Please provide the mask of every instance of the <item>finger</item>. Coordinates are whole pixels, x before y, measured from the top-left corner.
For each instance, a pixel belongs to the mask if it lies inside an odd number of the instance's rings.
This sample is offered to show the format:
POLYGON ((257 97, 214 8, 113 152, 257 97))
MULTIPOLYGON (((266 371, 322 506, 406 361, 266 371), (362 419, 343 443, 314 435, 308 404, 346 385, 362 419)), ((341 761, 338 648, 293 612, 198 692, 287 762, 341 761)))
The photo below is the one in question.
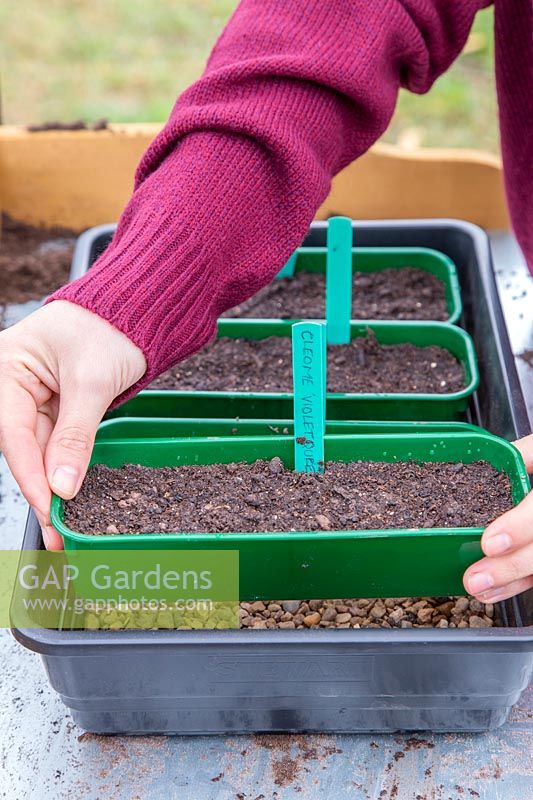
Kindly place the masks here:
POLYGON ((51 524, 49 513, 46 518, 42 517, 35 509, 33 509, 36 515, 40 525, 43 539, 46 549, 50 551, 59 551, 64 549, 64 544, 62 536, 58 532, 51 524))
POLYGON ((533 491, 523 501, 516 506, 499 517, 486 528, 481 539, 481 545, 485 555, 491 557, 503 555, 522 548, 533 541, 533 491))
POLYGON ((477 599, 484 603, 493 603, 502 601, 511 597, 513 597, 533 587, 533 576, 529 576, 529 577, 515 581, 497 589, 486 592, 477 596, 477 599))
POLYGON ((486 558, 482 559, 467 569, 464 576, 464 585, 468 592, 477 597, 490 591, 500 589, 516 581, 527 578, 533 575, 533 542, 524 547, 507 555, 497 558, 486 558))
POLYGON ((53 430, 54 424, 51 418, 45 413, 43 413, 41 409, 37 412, 35 432, 36 439, 44 459, 44 455, 48 441, 53 430))
POLYGON ((88 467, 97 428, 104 414, 113 398, 108 396, 107 392, 91 391, 91 387, 76 381, 61 387, 59 411, 56 423, 49 439, 45 454, 46 473, 52 490, 63 499, 71 499, 78 492, 88 467))
POLYGON ((35 434, 37 410, 33 396, 14 381, 6 378, 2 387, 0 403, 1 412, 0 421, 0 445, 9 467, 25 498, 42 520, 48 519, 51 494, 44 468, 43 457, 35 434))
MULTIPOLYGON (((49 414, 52 412, 48 408, 49 404, 46 404, 37 411, 35 431, 36 439, 43 458, 49 438, 53 429, 53 422, 49 414)), ((63 549, 63 540, 61 536, 51 524, 49 512, 44 517, 37 509, 33 508, 40 525, 44 542, 47 549, 57 551, 63 549)))
POLYGON ((514 442, 514 444, 520 452, 524 460, 528 472, 533 472, 533 434, 532 434, 514 442))

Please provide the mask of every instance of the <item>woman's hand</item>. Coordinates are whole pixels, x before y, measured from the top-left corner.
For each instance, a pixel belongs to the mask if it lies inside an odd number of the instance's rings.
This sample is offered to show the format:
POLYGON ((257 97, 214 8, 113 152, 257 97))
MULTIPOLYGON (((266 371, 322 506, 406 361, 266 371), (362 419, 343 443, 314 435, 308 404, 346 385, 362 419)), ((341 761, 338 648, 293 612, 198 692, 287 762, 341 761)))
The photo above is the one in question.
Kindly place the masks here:
POLYGON ((127 337, 100 317, 78 306, 65 301, 54 301, 38 310, 14 326, 0 333, 0 447, 23 494, 34 510, 41 526, 47 549, 62 549, 62 539, 50 524, 49 510, 52 490, 64 499, 73 498, 81 486, 89 461, 97 426, 109 406, 116 397, 141 378, 147 368, 143 354, 127 337))
MULTIPOLYGON (((533 587, 533 491, 519 505, 504 514, 489 525, 483 533, 481 544, 485 557, 467 569, 464 576, 464 584, 467 591, 482 602, 491 603, 506 599, 533 587)), ((533 473, 533 434, 515 443, 522 454, 528 472, 533 473)))

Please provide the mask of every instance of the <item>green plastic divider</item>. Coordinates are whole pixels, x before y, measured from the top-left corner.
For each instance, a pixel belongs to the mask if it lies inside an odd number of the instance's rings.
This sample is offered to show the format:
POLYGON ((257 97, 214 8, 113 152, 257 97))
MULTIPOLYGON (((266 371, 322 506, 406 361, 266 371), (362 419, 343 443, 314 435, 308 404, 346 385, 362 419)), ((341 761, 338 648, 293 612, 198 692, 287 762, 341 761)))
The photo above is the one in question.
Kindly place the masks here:
MULTIPOLYGON (((54 495, 51 507, 51 522, 63 536, 66 549, 205 549, 238 550, 240 561, 240 599, 321 597, 454 595, 463 592, 461 577, 466 567, 480 557, 481 528, 404 529, 364 531, 273 533, 238 533, 106 535, 93 536, 72 531, 64 524, 63 501, 54 495)), ((470 462, 484 459, 509 476, 514 504, 521 501, 529 490, 529 480, 520 454, 511 443, 488 434, 470 431, 462 433, 445 433, 325 436, 326 461, 425 461, 470 462)), ((99 441, 95 445, 91 461, 117 468, 129 462, 153 467, 253 461, 279 456, 288 468, 294 468, 294 450, 291 438, 274 436, 221 439, 99 441)))
MULTIPOLYGON (((371 393, 328 393, 326 401, 326 420, 387 420, 444 421, 463 420, 471 397, 480 382, 473 342, 469 335, 458 327, 446 323, 432 322, 351 322, 351 339, 366 335, 371 328, 380 344, 391 344, 409 342, 420 347, 436 345, 448 350, 462 363, 465 374, 465 388, 459 392, 443 394, 371 393)), ((291 418, 293 414, 293 398, 291 392, 269 393, 227 392, 159 391, 147 390, 115 410, 109 416, 196 417, 291 418)), ((259 339, 271 336, 291 336, 292 322, 284 320, 235 320, 225 319, 218 322, 218 336, 259 339)))
MULTIPOLYGON (((257 436, 285 435, 291 437, 294 433, 293 419, 242 419, 139 417, 117 417, 103 421, 97 431, 97 441, 125 439, 144 439, 171 438, 257 436)), ((406 433, 410 434, 442 432, 485 432, 481 427, 461 422, 422 422, 328 421, 326 425, 326 434, 332 435, 347 434, 393 434, 406 433)))
MULTIPOLYGON (((374 272, 389 269, 399 269, 409 266, 428 271, 444 283, 446 300, 449 316, 446 322, 457 323, 462 315, 462 304, 460 286, 456 267, 451 259, 439 251, 428 248, 376 248, 354 247, 352 251, 352 272, 374 272)), ((301 271, 326 273, 327 247, 300 247, 296 252, 296 263, 290 263, 296 273, 301 271)))

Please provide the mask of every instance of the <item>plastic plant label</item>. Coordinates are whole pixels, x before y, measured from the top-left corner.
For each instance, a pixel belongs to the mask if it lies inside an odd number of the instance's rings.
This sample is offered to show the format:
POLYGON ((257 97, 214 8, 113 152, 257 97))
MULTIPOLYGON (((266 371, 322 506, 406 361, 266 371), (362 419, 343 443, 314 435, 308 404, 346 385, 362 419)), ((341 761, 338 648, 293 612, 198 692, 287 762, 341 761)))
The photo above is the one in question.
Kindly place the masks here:
POLYGON ((350 326, 352 299, 352 224, 350 219, 345 217, 331 217, 328 223, 327 238, 326 306, 327 334, 327 340, 329 344, 346 344, 350 342, 350 326))
POLYGON ((298 254, 297 249, 291 256, 287 262, 277 274, 275 279, 278 280, 284 278, 291 278, 294 276, 298 254))
POLYGON ((322 322, 301 322, 292 326, 294 409, 295 469, 301 472, 324 472, 324 448, 326 389, 326 325, 322 322))

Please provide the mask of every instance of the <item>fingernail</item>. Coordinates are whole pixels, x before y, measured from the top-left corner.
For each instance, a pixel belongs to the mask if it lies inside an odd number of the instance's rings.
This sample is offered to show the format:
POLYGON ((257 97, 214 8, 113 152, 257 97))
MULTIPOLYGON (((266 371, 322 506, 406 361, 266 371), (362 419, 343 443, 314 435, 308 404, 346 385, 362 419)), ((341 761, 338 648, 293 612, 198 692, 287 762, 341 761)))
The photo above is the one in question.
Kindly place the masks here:
POLYGON ((74 495, 77 486, 78 478, 78 474, 77 470, 69 466, 61 466, 56 468, 52 476, 51 487, 55 493, 61 496, 66 495, 74 495))
POLYGON ((488 555, 496 555, 501 554, 509 550, 512 545, 511 537, 506 533, 501 533, 488 538, 483 543, 483 550, 488 555))
POLYGON ((484 603, 491 603, 496 602, 507 597, 507 591, 499 589, 501 590, 496 590, 492 592, 485 593, 478 598, 484 603))
POLYGON ((494 579, 489 573, 480 572, 472 575, 467 579, 467 583, 469 592, 474 595, 478 594, 487 590, 494 586, 494 579))

